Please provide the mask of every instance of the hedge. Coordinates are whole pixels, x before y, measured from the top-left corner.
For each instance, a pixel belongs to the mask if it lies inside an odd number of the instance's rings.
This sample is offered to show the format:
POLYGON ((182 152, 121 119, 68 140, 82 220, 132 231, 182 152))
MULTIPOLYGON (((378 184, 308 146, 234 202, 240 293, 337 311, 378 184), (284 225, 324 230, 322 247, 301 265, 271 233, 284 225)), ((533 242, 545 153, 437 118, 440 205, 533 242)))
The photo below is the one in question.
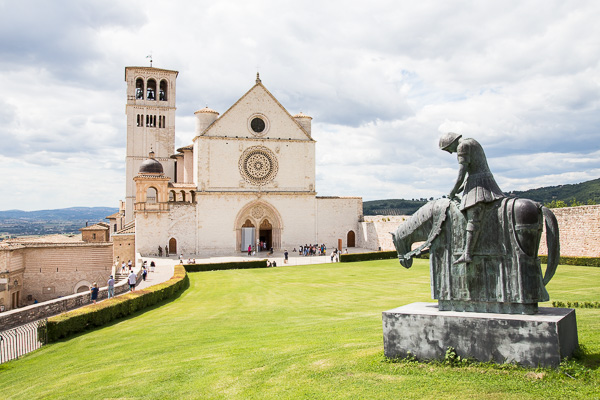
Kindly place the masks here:
POLYGON ((383 251, 362 253, 344 254, 340 255, 340 262, 350 262, 363 261, 374 260, 393 259, 398 257, 397 251, 383 251))
POLYGON ((184 267, 186 272, 197 272, 212 271, 221 270, 242 269, 265 268, 267 267, 267 260, 259 260, 255 261, 231 262, 222 263, 204 264, 185 264, 184 267))
POLYGON ((572 302, 568 301, 567 302, 557 301, 552 301, 552 306, 558 308, 600 308, 600 302, 598 301, 591 302, 589 301, 576 301, 572 302))
POLYGON ((170 280, 163 283, 151 286, 145 289, 127 293, 120 296, 111 298, 96 304, 91 304, 69 312, 48 318, 47 327, 47 341, 51 343, 89 329, 102 326, 114 320, 131 314, 155 304, 161 301, 172 297, 179 292, 189 287, 189 279, 185 270, 182 265, 175 265, 174 274, 170 280))
MULTIPOLYGON (((562 265, 587 266, 594 267, 600 267, 600 258, 594 257, 577 257, 561 256, 559 259, 559 264, 562 265)), ((540 255, 539 257, 542 264, 547 264, 547 255, 540 255)))

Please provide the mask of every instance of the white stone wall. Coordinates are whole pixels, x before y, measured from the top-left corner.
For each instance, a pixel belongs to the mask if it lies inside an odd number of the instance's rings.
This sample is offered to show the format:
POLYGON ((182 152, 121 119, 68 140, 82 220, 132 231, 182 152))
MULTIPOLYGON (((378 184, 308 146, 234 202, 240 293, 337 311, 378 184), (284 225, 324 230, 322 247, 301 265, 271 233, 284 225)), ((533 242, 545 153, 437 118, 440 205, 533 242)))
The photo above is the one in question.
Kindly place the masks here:
POLYGON ((318 217, 317 230, 318 244, 326 244, 327 248, 332 248, 337 247, 338 239, 342 239, 342 246, 347 248, 348 244, 347 239, 349 231, 353 231, 355 236, 355 247, 359 247, 359 220, 362 216, 362 198, 358 197, 317 197, 317 203, 318 217))
POLYGON ((347 246, 347 235, 350 230, 355 232, 358 246, 358 223, 362 210, 362 202, 360 198, 318 198, 310 194, 264 194, 259 197, 251 193, 223 193, 219 194, 198 194, 197 204, 172 204, 169 213, 139 213, 136 219, 136 250, 143 255, 156 254, 158 246, 164 247, 170 238, 176 238, 178 252, 187 255, 218 254, 229 254, 238 252, 237 231, 248 218, 258 230, 263 219, 267 218, 273 227, 273 236, 276 229, 281 229, 281 250, 286 249, 290 250, 304 244, 325 243, 328 248, 337 246, 337 239, 343 239, 343 247, 347 246), (274 214, 267 213, 259 218, 253 217, 251 211, 245 214, 241 212, 255 205, 275 210, 274 214))
POLYGON ((360 247, 376 251, 380 249, 383 251, 388 251, 395 250, 390 232, 394 232, 409 216, 364 216, 364 222, 360 223, 359 231, 360 241, 356 244, 360 247))

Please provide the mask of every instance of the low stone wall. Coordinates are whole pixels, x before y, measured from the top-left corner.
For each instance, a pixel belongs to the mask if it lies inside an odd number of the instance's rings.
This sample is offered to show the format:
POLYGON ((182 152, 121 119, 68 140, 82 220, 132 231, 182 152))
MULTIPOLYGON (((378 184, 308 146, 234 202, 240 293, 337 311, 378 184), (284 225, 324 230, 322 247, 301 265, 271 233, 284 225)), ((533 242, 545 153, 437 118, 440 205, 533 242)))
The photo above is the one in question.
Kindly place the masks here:
MULTIPOLYGON (((560 243, 560 252, 561 256, 585 257, 600 257, 600 205, 590 205, 577 207, 557 208, 551 209, 557 219, 559 227, 560 243)), ((539 254, 544 255, 548 255, 546 240, 544 230, 539 250, 539 254)))
MULTIPOLYGON (((9 329, 34 321, 50 317, 91 303, 91 297, 89 292, 85 292, 66 296, 9 311, 0 314, 0 331, 9 329)), ((127 279, 115 284, 115 295, 123 294, 129 291, 129 287, 127 279)), ((98 300, 106 299, 108 294, 108 287, 103 287, 99 289, 98 300)), ((137 282, 141 280, 142 269, 138 267, 137 272, 137 282)))

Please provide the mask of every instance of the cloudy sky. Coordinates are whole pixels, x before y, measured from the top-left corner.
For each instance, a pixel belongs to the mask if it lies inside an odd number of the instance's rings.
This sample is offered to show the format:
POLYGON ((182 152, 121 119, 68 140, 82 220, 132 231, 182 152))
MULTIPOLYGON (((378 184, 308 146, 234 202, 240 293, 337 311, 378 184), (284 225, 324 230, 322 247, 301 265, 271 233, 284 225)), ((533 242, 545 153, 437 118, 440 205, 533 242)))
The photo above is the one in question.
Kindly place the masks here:
POLYGON ((258 69, 263 83, 293 115, 301 111, 313 117, 313 135, 317 142, 317 190, 320 195, 361 196, 365 199, 440 197, 452 188, 457 172, 456 156, 440 151, 436 145, 442 132, 455 131, 478 140, 485 148, 491 169, 503 191, 582 182, 600 176, 600 1, 351 1, 174 1, 136 0, 64 1, 0 0, 0 210, 15 209, 31 210, 80 206, 116 206, 125 193, 125 66, 149 66, 147 55, 152 54, 155 67, 177 70, 177 147, 192 143, 195 110, 208 106, 222 113, 252 86, 258 69))

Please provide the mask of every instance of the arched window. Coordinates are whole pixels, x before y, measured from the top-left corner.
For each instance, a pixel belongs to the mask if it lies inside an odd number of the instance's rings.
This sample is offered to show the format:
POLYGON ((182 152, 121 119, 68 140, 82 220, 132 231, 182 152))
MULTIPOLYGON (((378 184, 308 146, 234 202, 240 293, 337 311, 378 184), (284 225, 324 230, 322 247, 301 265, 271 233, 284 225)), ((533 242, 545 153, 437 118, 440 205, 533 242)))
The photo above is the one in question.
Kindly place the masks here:
POLYGON ((171 190, 170 192, 169 190, 169 201, 172 202, 176 201, 176 195, 175 191, 171 190))
POLYGON ((137 78, 136 83, 136 87, 135 98, 138 99, 144 99, 144 83, 142 78, 137 78))
POLYGON ((149 79, 147 83, 147 100, 156 100, 156 81, 153 79, 149 79))
POLYGON ((186 194, 184 190, 181 190, 181 201, 185 202, 186 200, 186 194))
POLYGON ((118 231, 117 230, 117 224, 114 224, 114 232, 118 231))
POLYGON ((195 192, 192 191, 191 194, 191 203, 196 203, 196 196, 195 192))
POLYGON ((162 101, 167 101, 167 98, 168 84, 166 80, 161 80, 160 83, 159 100, 162 101))
POLYGON ((147 191, 146 202, 149 203, 156 203, 157 201, 157 192, 156 188, 152 187, 149 187, 147 191))

